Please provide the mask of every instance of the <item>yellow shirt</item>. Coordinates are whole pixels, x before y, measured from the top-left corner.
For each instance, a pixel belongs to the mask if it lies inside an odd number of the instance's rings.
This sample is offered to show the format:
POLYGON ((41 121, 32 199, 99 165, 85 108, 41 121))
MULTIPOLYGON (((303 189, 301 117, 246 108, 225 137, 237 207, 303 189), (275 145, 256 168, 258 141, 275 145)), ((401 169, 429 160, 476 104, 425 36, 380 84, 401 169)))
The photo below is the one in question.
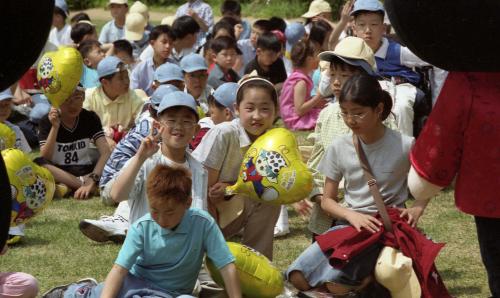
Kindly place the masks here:
POLYGON ((125 128, 129 128, 134 122, 135 117, 141 113, 144 102, 137 94, 134 90, 129 90, 129 92, 120 96, 114 100, 110 100, 108 96, 104 92, 102 86, 91 88, 86 90, 85 100, 82 108, 93 111, 100 117, 103 127, 110 127, 116 125, 121 125, 125 128))

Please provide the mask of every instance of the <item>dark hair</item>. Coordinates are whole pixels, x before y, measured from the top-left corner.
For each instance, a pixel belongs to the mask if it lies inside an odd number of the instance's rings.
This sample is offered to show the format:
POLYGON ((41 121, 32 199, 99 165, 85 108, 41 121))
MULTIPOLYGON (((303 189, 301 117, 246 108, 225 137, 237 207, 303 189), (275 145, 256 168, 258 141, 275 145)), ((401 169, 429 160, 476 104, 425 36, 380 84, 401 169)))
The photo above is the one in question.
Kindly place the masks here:
POLYGON ((113 42, 114 53, 115 52, 124 52, 131 57, 133 57, 133 48, 131 44, 128 40, 122 39, 121 39, 113 42))
POLYGON ((267 31, 271 31, 271 25, 269 20, 263 19, 259 19, 254 22, 252 26, 253 27, 257 28, 265 32, 267 31))
POLYGON ((284 33, 286 33, 285 32, 287 25, 287 24, 283 18, 273 16, 269 19, 270 31, 274 30, 278 30, 284 33))
POLYGON ((160 164, 155 167, 148 176, 146 184, 147 195, 149 200, 160 200, 164 201, 169 199, 173 199, 180 203, 186 203, 191 196, 191 190, 192 182, 190 173, 185 168, 179 167, 168 167, 170 166, 160 164))
POLYGON ((333 29, 331 25, 327 22, 323 20, 318 20, 317 22, 313 22, 312 25, 309 35, 309 39, 317 43, 322 46, 329 31, 333 30, 333 29))
POLYGON ((174 40, 177 39, 181 39, 185 37, 190 34, 196 34, 200 31, 200 27, 193 17, 185 15, 180 17, 176 18, 172 25, 172 36, 174 40))
POLYGON ((66 21, 67 17, 66 12, 62 9, 56 6, 54 6, 54 10, 53 12, 63 17, 64 21, 66 21))
POLYGON ((262 50, 270 50, 274 52, 281 52, 282 48, 282 44, 280 42, 278 38, 274 33, 270 32, 265 32, 258 37, 257 41, 256 48, 260 48, 262 50))
POLYGON ((226 30, 230 34, 233 39, 235 39, 235 35, 234 24, 230 23, 232 22, 230 21, 235 19, 228 17, 224 17, 226 18, 223 18, 213 26, 212 31, 211 38, 215 37, 217 32, 220 30, 226 30))
POLYGON ((349 64, 337 57, 333 56, 334 57, 329 58, 330 66, 331 69, 334 66, 341 69, 342 70, 347 70, 352 72, 359 71, 361 75, 362 74, 368 74, 365 69, 360 66, 356 66, 349 64))
POLYGON ((377 79, 372 76, 364 74, 352 76, 343 86, 339 98, 339 103, 350 101, 356 104, 374 109, 381 103, 383 103, 383 111, 381 115, 381 121, 384 121, 388 117, 391 112, 393 103, 390 94, 382 89, 377 79))
POLYGON ((91 52, 94 47, 100 47, 101 45, 101 43, 99 41, 95 40, 86 40, 80 43, 79 44, 77 50, 79 51, 83 58, 86 58, 90 52, 91 52))
POLYGON ((214 96, 213 95, 209 95, 207 99, 208 104, 211 105, 215 106, 217 109, 222 110, 226 109, 226 107, 216 100, 214 96))
POLYGON ((253 88, 259 88, 264 90, 270 94, 272 100, 275 107, 278 108, 278 95, 276 90, 273 84, 265 79, 253 77, 248 77, 250 78, 245 79, 241 82, 237 92, 236 99, 236 104, 238 107, 243 100, 245 90, 253 88))
POLYGON ((81 42, 85 35, 94 33, 95 31, 95 27, 87 23, 76 23, 71 29, 71 31, 70 36, 73 41, 75 44, 79 44, 81 42))
POLYGON ((381 18, 383 23, 383 21, 385 16, 385 12, 383 11, 373 11, 363 10, 359 10, 355 12, 351 15, 354 17, 355 20, 359 15, 363 14, 367 14, 371 13, 379 15, 381 18))
POLYGON ((301 40, 292 47, 291 53, 291 57, 292 63, 294 67, 300 67, 304 66, 306 61, 307 57, 311 57, 315 55, 317 51, 318 50, 316 45, 310 40, 301 40))
POLYGON ((226 14, 224 13, 229 13, 240 16, 241 14, 241 6, 239 2, 234 0, 225 0, 222 4, 220 10, 222 15, 226 14))
POLYGON ((169 38, 174 39, 172 29, 169 25, 160 25, 156 26, 152 29, 149 37, 149 41, 153 41, 159 38, 160 35, 164 34, 168 35, 169 38))
POLYGON ((237 52, 239 52, 239 49, 236 42, 233 38, 225 36, 222 36, 212 40, 210 44, 210 49, 216 54, 217 54, 223 50, 233 49, 237 52))
POLYGON ((70 19, 71 24, 72 23, 79 23, 77 22, 85 20, 87 21, 91 21, 89 15, 83 12, 80 12, 76 14, 70 19))

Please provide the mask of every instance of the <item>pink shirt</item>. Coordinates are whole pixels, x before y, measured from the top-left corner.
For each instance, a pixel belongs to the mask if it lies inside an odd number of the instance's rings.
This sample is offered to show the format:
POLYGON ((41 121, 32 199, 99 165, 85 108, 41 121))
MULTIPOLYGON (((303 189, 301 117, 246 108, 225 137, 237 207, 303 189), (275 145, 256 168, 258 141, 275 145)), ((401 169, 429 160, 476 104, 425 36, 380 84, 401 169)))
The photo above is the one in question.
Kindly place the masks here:
POLYGON ((311 99, 310 95, 313 87, 313 83, 310 77, 299 70, 295 69, 294 70, 283 84, 280 97, 280 110, 281 116, 287 128, 294 130, 310 130, 314 129, 321 109, 315 107, 301 117, 295 112, 294 101, 294 88, 297 83, 302 80, 306 82, 306 93, 308 96, 307 101, 311 99))

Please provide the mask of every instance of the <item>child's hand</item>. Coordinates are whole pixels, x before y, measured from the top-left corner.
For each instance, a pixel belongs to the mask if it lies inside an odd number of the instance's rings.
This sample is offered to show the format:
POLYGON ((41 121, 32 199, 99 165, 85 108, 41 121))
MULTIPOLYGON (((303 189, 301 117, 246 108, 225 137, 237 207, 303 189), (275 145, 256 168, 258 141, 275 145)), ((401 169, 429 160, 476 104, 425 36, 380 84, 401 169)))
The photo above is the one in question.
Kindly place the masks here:
POLYGON ((230 185, 229 183, 219 182, 217 183, 216 183, 210 187, 208 192, 208 196, 210 200, 213 204, 216 204, 224 199, 226 187, 230 185))
POLYGON ((315 105, 316 109, 317 108, 323 109, 325 107, 328 102, 324 97, 320 97, 315 105))
POLYGON ((310 217, 312 208, 312 203, 306 199, 304 199, 300 201, 295 203, 292 205, 297 213, 304 219, 306 219, 310 217))
POLYGON ((48 117, 48 118, 51 124, 54 128, 59 128, 60 124, 60 117, 59 112, 56 108, 52 107, 51 108, 49 112, 48 117))
POLYGON ((83 200, 88 199, 95 189, 95 184, 88 184, 86 183, 75 191, 74 196, 75 199, 79 200, 83 200))
POLYGON ((355 211, 349 210, 349 211, 345 217, 346 221, 347 220, 359 233, 363 227, 365 229, 373 233, 374 233, 378 232, 383 224, 373 216, 360 213, 355 211))
POLYGON ((340 23, 342 23, 347 24, 350 19, 350 14, 352 10, 353 4, 353 0, 348 0, 344 5, 342 11, 341 10, 340 23))
POLYGON ((400 218, 408 217, 407 223, 413 227, 414 228, 415 228, 417 224, 419 219, 422 215, 424 210, 423 209, 423 208, 418 206, 414 206, 406 209, 402 208, 398 208, 401 213, 400 218))
POLYGON ((144 160, 150 157, 157 152, 160 148, 159 141, 164 128, 163 126, 157 127, 156 128, 154 124, 148 136, 147 137, 143 139, 139 148, 137 154, 138 157, 144 160), (155 130, 157 130, 157 133, 155 133, 155 130))

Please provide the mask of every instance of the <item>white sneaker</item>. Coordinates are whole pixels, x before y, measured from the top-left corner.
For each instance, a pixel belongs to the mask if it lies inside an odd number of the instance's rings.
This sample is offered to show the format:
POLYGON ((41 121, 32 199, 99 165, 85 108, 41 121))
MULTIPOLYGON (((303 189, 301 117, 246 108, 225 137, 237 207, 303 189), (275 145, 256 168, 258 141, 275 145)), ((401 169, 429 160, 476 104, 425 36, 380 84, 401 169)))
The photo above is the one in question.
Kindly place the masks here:
POLYGON ((123 217, 119 215, 114 215, 112 216, 103 216, 98 220, 85 219, 80 222, 79 228, 83 234, 92 240, 99 242, 103 242, 112 241, 116 243, 123 243, 126 235, 127 230, 129 226, 128 220, 123 217))
POLYGON ((274 231, 274 237, 281 237, 286 235, 290 233, 290 231, 288 227, 282 228, 275 226, 274 231))

